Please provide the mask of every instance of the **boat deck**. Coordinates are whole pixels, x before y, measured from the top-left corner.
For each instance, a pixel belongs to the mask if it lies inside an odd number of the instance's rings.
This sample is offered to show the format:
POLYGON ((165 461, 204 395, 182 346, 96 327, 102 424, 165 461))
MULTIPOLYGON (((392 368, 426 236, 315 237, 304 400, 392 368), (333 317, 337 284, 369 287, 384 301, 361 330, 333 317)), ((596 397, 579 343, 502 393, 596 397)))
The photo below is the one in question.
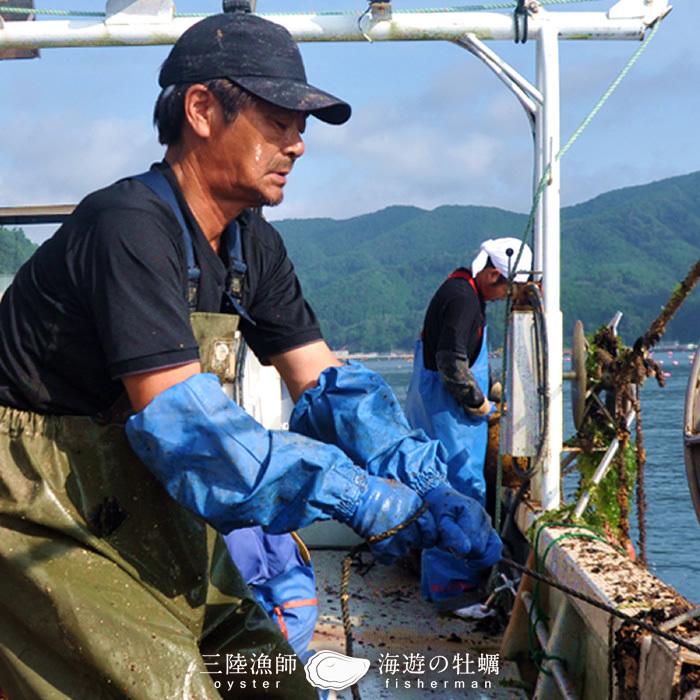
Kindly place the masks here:
MULTIPOLYGON (((354 566, 350 582, 350 610, 354 643, 353 656, 371 660, 370 669, 359 685, 363 700, 430 697, 449 698, 526 698, 515 664, 499 659, 501 632, 492 633, 489 621, 467 621, 452 617, 438 616, 433 607, 420 598, 418 575, 408 567, 375 565, 362 576, 354 566)), ((345 637, 341 620, 340 597, 341 565, 345 552, 312 550, 320 609, 319 618, 311 647, 315 650, 331 650, 345 654, 345 637)), ((339 693, 336 697, 349 700, 352 692, 348 689, 339 693)))

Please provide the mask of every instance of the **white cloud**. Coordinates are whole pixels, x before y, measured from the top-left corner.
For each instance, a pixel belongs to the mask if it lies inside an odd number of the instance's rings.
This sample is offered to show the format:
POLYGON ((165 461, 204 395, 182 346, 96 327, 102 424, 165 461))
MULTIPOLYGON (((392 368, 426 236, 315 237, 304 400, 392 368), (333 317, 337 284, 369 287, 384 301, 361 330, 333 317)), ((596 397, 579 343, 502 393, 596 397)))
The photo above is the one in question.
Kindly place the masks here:
MULTIPOLYGON (((307 152, 291 177, 283 206, 269 212, 272 218, 292 216, 350 216, 394 204, 410 204, 430 208, 444 204, 488 204, 521 211, 528 210, 532 187, 532 146, 527 121, 520 106, 496 77, 463 49, 425 42, 410 52, 420 60, 411 64, 404 44, 393 46, 402 63, 384 46, 344 47, 336 52, 303 47, 314 59, 306 62, 310 74, 339 76, 332 90, 347 97, 356 109, 352 120, 344 127, 310 125, 307 152)), ((99 78, 119 89, 125 105, 109 101, 106 88, 85 83, 76 66, 70 75, 81 87, 61 102, 54 96, 41 102, 42 113, 6 111, 0 114, 3 143, 0 153, 0 190, 4 203, 69 202, 124 175, 143 170, 162 153, 149 122, 151 93, 141 109, 140 92, 153 89, 156 66, 150 64, 134 77, 100 66, 99 78), (140 118, 119 118, 123 107, 140 118), (104 104, 94 97, 104 90, 104 104)), ((700 168, 697 154, 694 116, 700 106, 700 92, 696 91, 698 61, 693 42, 698 10, 693 3, 678 4, 648 50, 562 164, 564 203, 577 202, 612 188, 651 180, 700 168)), ((562 42, 562 140, 568 138, 639 44, 634 43, 562 42)), ((489 45, 532 79, 534 45, 518 46, 502 41, 489 45)), ((12 109, 37 99, 38 66, 14 89, 12 109)), ((67 73, 47 72, 58 57, 48 51, 43 60, 49 86, 58 85, 67 73)))
POLYGON ((268 213, 273 218, 316 216, 346 217, 394 204, 410 204, 426 208, 455 203, 487 204, 526 210, 531 187, 530 164, 532 149, 527 122, 518 103, 504 90, 479 91, 481 78, 469 78, 472 66, 455 71, 449 80, 442 72, 411 95, 392 97, 360 107, 347 125, 339 128, 312 125, 307 140, 307 155, 292 178, 283 206, 268 213))
POLYGON ((4 140, 0 161, 0 190, 5 204, 74 203, 90 192, 126 175, 145 170, 152 161, 161 157, 161 149, 153 132, 143 120, 107 117, 88 120, 73 112, 53 113, 48 120, 44 114, 25 113, 6 118, 0 127, 5 134, 12 134, 12 138, 4 140))

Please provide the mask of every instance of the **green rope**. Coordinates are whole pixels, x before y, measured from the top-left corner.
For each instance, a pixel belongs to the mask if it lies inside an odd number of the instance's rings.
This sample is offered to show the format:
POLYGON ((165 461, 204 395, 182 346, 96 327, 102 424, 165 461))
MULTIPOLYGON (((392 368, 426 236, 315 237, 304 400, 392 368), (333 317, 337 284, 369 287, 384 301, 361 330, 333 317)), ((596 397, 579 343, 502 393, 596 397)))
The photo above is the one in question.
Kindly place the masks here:
MULTIPOLYGON (((569 150, 582 133, 588 126, 642 55, 657 32, 663 18, 653 23, 652 29, 593 108, 554 157, 555 162, 559 161, 569 150)), ((521 238, 521 244, 513 266, 509 282, 509 286, 504 315, 505 338, 502 365, 502 376, 505 378, 507 368, 508 352, 507 335, 508 319, 511 311, 513 280, 515 273, 518 269, 523 250, 523 244, 529 242, 534 231, 534 223, 538 206, 545 189, 548 185, 552 167, 550 162, 545 168, 542 176, 535 190, 525 229, 521 238)), ((502 458, 499 450, 499 458, 497 462, 496 489, 497 498, 502 497, 502 473, 503 469, 502 458)), ((500 508, 496 507, 495 515, 496 528, 500 523, 500 508)), ((502 403, 507 406, 506 384, 504 380, 502 403)), ((553 4, 569 2, 571 0, 548 0, 553 4)))
MULTIPOLYGON (((434 8, 409 8, 397 10, 393 10, 393 14, 428 14, 473 12, 503 9, 513 9, 517 6, 517 2, 497 2, 481 4, 434 8)), ((6 7, 0 6, 0 13, 7 14, 70 17, 87 17, 104 18, 107 13, 95 11, 38 9, 15 7, 6 7)), ((358 16, 364 12, 350 10, 348 11, 325 11, 312 13, 316 16, 358 16)), ((541 5, 556 5, 575 4, 592 0, 540 0, 541 5)), ((312 14, 308 12, 286 12, 282 13, 264 13, 263 17, 276 17, 290 15, 299 16, 312 14)), ((183 18, 194 18, 210 16, 215 13, 176 13, 174 17, 183 18)))
POLYGON ((598 113, 602 107, 636 63, 647 48, 650 42, 656 34, 661 23, 658 19, 654 24, 651 31, 621 71, 586 118, 582 122, 556 156, 556 160, 560 160, 562 156, 566 153, 592 120, 598 113))
POLYGON ((551 676, 551 672, 543 666, 542 662, 546 654, 545 650, 540 647, 536 634, 536 626, 540 621, 546 624, 548 617, 541 612, 536 606, 533 599, 533 604, 528 613, 528 650, 530 657, 540 673, 541 672, 551 676), (535 618, 533 622, 532 615, 533 611, 535 614, 535 618))
POLYGON ((612 547, 621 554, 627 554, 623 550, 610 543, 601 531, 587 525, 579 525, 571 522, 561 521, 552 521, 542 523, 538 528, 533 538, 533 550, 536 562, 536 570, 543 572, 546 558, 553 544, 568 537, 576 538, 576 537, 600 541, 607 545, 612 547), (539 554, 539 541, 541 533, 548 527, 573 527, 578 531, 565 533, 555 539, 547 547, 540 561, 539 554))
MULTIPOLYGON (((392 15, 429 14, 475 12, 504 9, 513 11, 517 6, 517 2, 500 2, 442 7, 392 9, 392 15)), ((364 14, 365 11, 324 11, 312 13, 316 16, 356 16, 364 14)), ((555 5, 578 4, 585 2, 601 0, 540 0, 540 5, 555 5)), ((309 12, 286 12, 282 13, 265 13, 265 17, 292 15, 305 15, 309 12)))
POLYGON ((53 10, 49 9, 45 10, 29 8, 11 7, 0 6, 0 14, 35 15, 60 16, 73 17, 95 17, 104 18, 107 14, 104 12, 73 10, 53 10))
MULTIPOLYGON (((536 637, 536 626, 539 621, 546 623, 548 616, 542 612, 539 604, 540 592, 540 581, 536 579, 532 594, 532 606, 528 618, 528 640, 529 652, 533 661, 539 672, 551 675, 550 671, 543 666, 543 660, 558 660, 566 665, 566 660, 556 655, 550 655, 543 649, 533 651, 532 639, 536 637), (533 609, 537 614, 533 624, 531 613, 533 609)), ((572 523, 560 522, 546 522, 538 528, 534 537, 533 546, 533 551, 535 558, 535 570, 541 573, 545 571, 546 558, 555 544, 565 539, 582 539, 597 540, 608 544, 607 540, 603 538, 592 528, 585 526, 573 526, 583 530, 588 530, 588 532, 566 532, 553 539, 546 548, 542 556, 539 555, 539 539, 542 532, 546 527, 559 526, 572 527, 572 523)))
MULTIPOLYGON (((424 12, 427 13, 442 13, 465 12, 473 12, 503 9, 513 9, 517 6, 517 2, 501 2, 499 3, 492 3, 436 8, 428 8, 424 9, 416 8, 409 8, 393 11, 394 14, 412 14, 424 12)), ((575 0, 578 2, 585 0, 575 0)))
MULTIPOLYGON (((592 109, 554 157, 554 161, 558 162, 569 150, 599 112, 638 60, 656 34, 662 20, 657 20, 652 27, 651 31, 592 109)), ((548 163, 535 191, 525 231, 521 242, 525 243, 529 235, 534 229, 534 222, 536 211, 543 193, 547 186, 553 163, 548 163)), ((522 252, 522 244, 512 269, 517 270, 522 252)))
POLYGON ((552 672, 542 664, 549 660, 557 660, 566 667, 568 663, 566 659, 557 655, 548 653, 539 643, 536 632, 536 627, 540 621, 547 626, 549 616, 542 612, 536 604, 533 595, 533 604, 528 612, 528 651, 538 671, 546 675, 551 676, 552 672), (532 614, 534 610, 535 616, 534 622, 532 619, 532 614))
POLYGON ((581 539, 596 540, 608 544, 607 540, 595 534, 582 532, 575 532, 573 533, 565 533, 558 537, 553 539, 549 544, 545 550, 542 557, 540 572, 544 572, 544 568, 547 556, 555 544, 564 539, 581 539))

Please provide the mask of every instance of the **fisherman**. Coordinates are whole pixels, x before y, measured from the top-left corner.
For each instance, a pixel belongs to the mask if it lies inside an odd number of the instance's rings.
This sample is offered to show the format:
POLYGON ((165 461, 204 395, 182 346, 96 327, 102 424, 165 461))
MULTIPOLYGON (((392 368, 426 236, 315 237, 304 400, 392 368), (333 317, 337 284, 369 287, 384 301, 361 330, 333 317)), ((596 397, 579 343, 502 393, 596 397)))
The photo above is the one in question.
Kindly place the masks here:
POLYGON ((307 114, 340 125, 351 116, 348 104, 308 84, 298 48, 284 28, 247 13, 209 16, 183 33, 162 66, 155 120, 166 158, 146 173, 124 179, 85 198, 59 230, 21 267, 0 306, 0 687, 10 698, 91 700, 106 698, 314 697, 282 634, 253 598, 229 556, 220 533, 258 525, 271 537, 323 519, 338 519, 366 538, 397 528, 393 535, 371 546, 379 560, 391 561, 415 548, 439 546, 469 557, 499 559, 501 544, 480 504, 448 488, 441 446, 420 431, 412 431, 382 379, 362 366, 340 364, 326 345, 277 232, 255 210, 279 203, 291 168, 304 151, 303 134, 307 114), (298 433, 265 430, 227 396, 236 380, 237 324, 246 342, 263 363, 275 365, 297 403, 292 421, 298 433), (305 437, 301 433, 324 436, 337 447, 305 437))
MULTIPOLYGON (((440 286, 428 306, 420 339, 416 343, 412 378, 408 390, 406 413, 412 427, 422 429, 432 438, 439 440, 445 448, 449 483, 455 490, 484 504, 486 495, 484 468, 488 436, 488 417, 494 408, 489 400, 490 381, 485 310, 486 302, 505 299, 510 278, 517 283, 527 281, 532 262, 531 248, 517 239, 505 237, 483 241, 470 269, 458 268, 440 286)), ((482 572, 488 565, 475 559, 468 561, 437 549, 422 552, 422 593, 425 598, 434 602, 438 609, 454 611, 478 603, 481 593, 479 586, 482 572)))

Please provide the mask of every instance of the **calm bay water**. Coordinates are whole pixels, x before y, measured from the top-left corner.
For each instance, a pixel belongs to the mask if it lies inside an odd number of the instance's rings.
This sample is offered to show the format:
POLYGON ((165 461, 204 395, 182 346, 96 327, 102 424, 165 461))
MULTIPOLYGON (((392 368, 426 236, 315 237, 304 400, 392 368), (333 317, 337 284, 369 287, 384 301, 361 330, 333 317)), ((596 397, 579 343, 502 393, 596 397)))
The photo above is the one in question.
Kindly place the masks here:
MULTIPOLYGON (((693 602, 700 603, 700 524, 695 515, 687 484, 683 452, 683 416, 686 387, 691 366, 688 353, 676 351, 672 357, 665 353, 657 354, 657 359, 663 359, 665 369, 671 373, 664 388, 660 388, 653 380, 647 381, 642 394, 643 427, 647 454, 646 483, 647 505, 647 550, 650 569, 661 579, 671 585, 693 602)), ((411 370, 411 362, 396 360, 378 360, 365 363, 382 374, 391 385, 401 402, 405 401, 411 370)), ((565 391, 565 436, 573 434, 567 385, 565 391)))

